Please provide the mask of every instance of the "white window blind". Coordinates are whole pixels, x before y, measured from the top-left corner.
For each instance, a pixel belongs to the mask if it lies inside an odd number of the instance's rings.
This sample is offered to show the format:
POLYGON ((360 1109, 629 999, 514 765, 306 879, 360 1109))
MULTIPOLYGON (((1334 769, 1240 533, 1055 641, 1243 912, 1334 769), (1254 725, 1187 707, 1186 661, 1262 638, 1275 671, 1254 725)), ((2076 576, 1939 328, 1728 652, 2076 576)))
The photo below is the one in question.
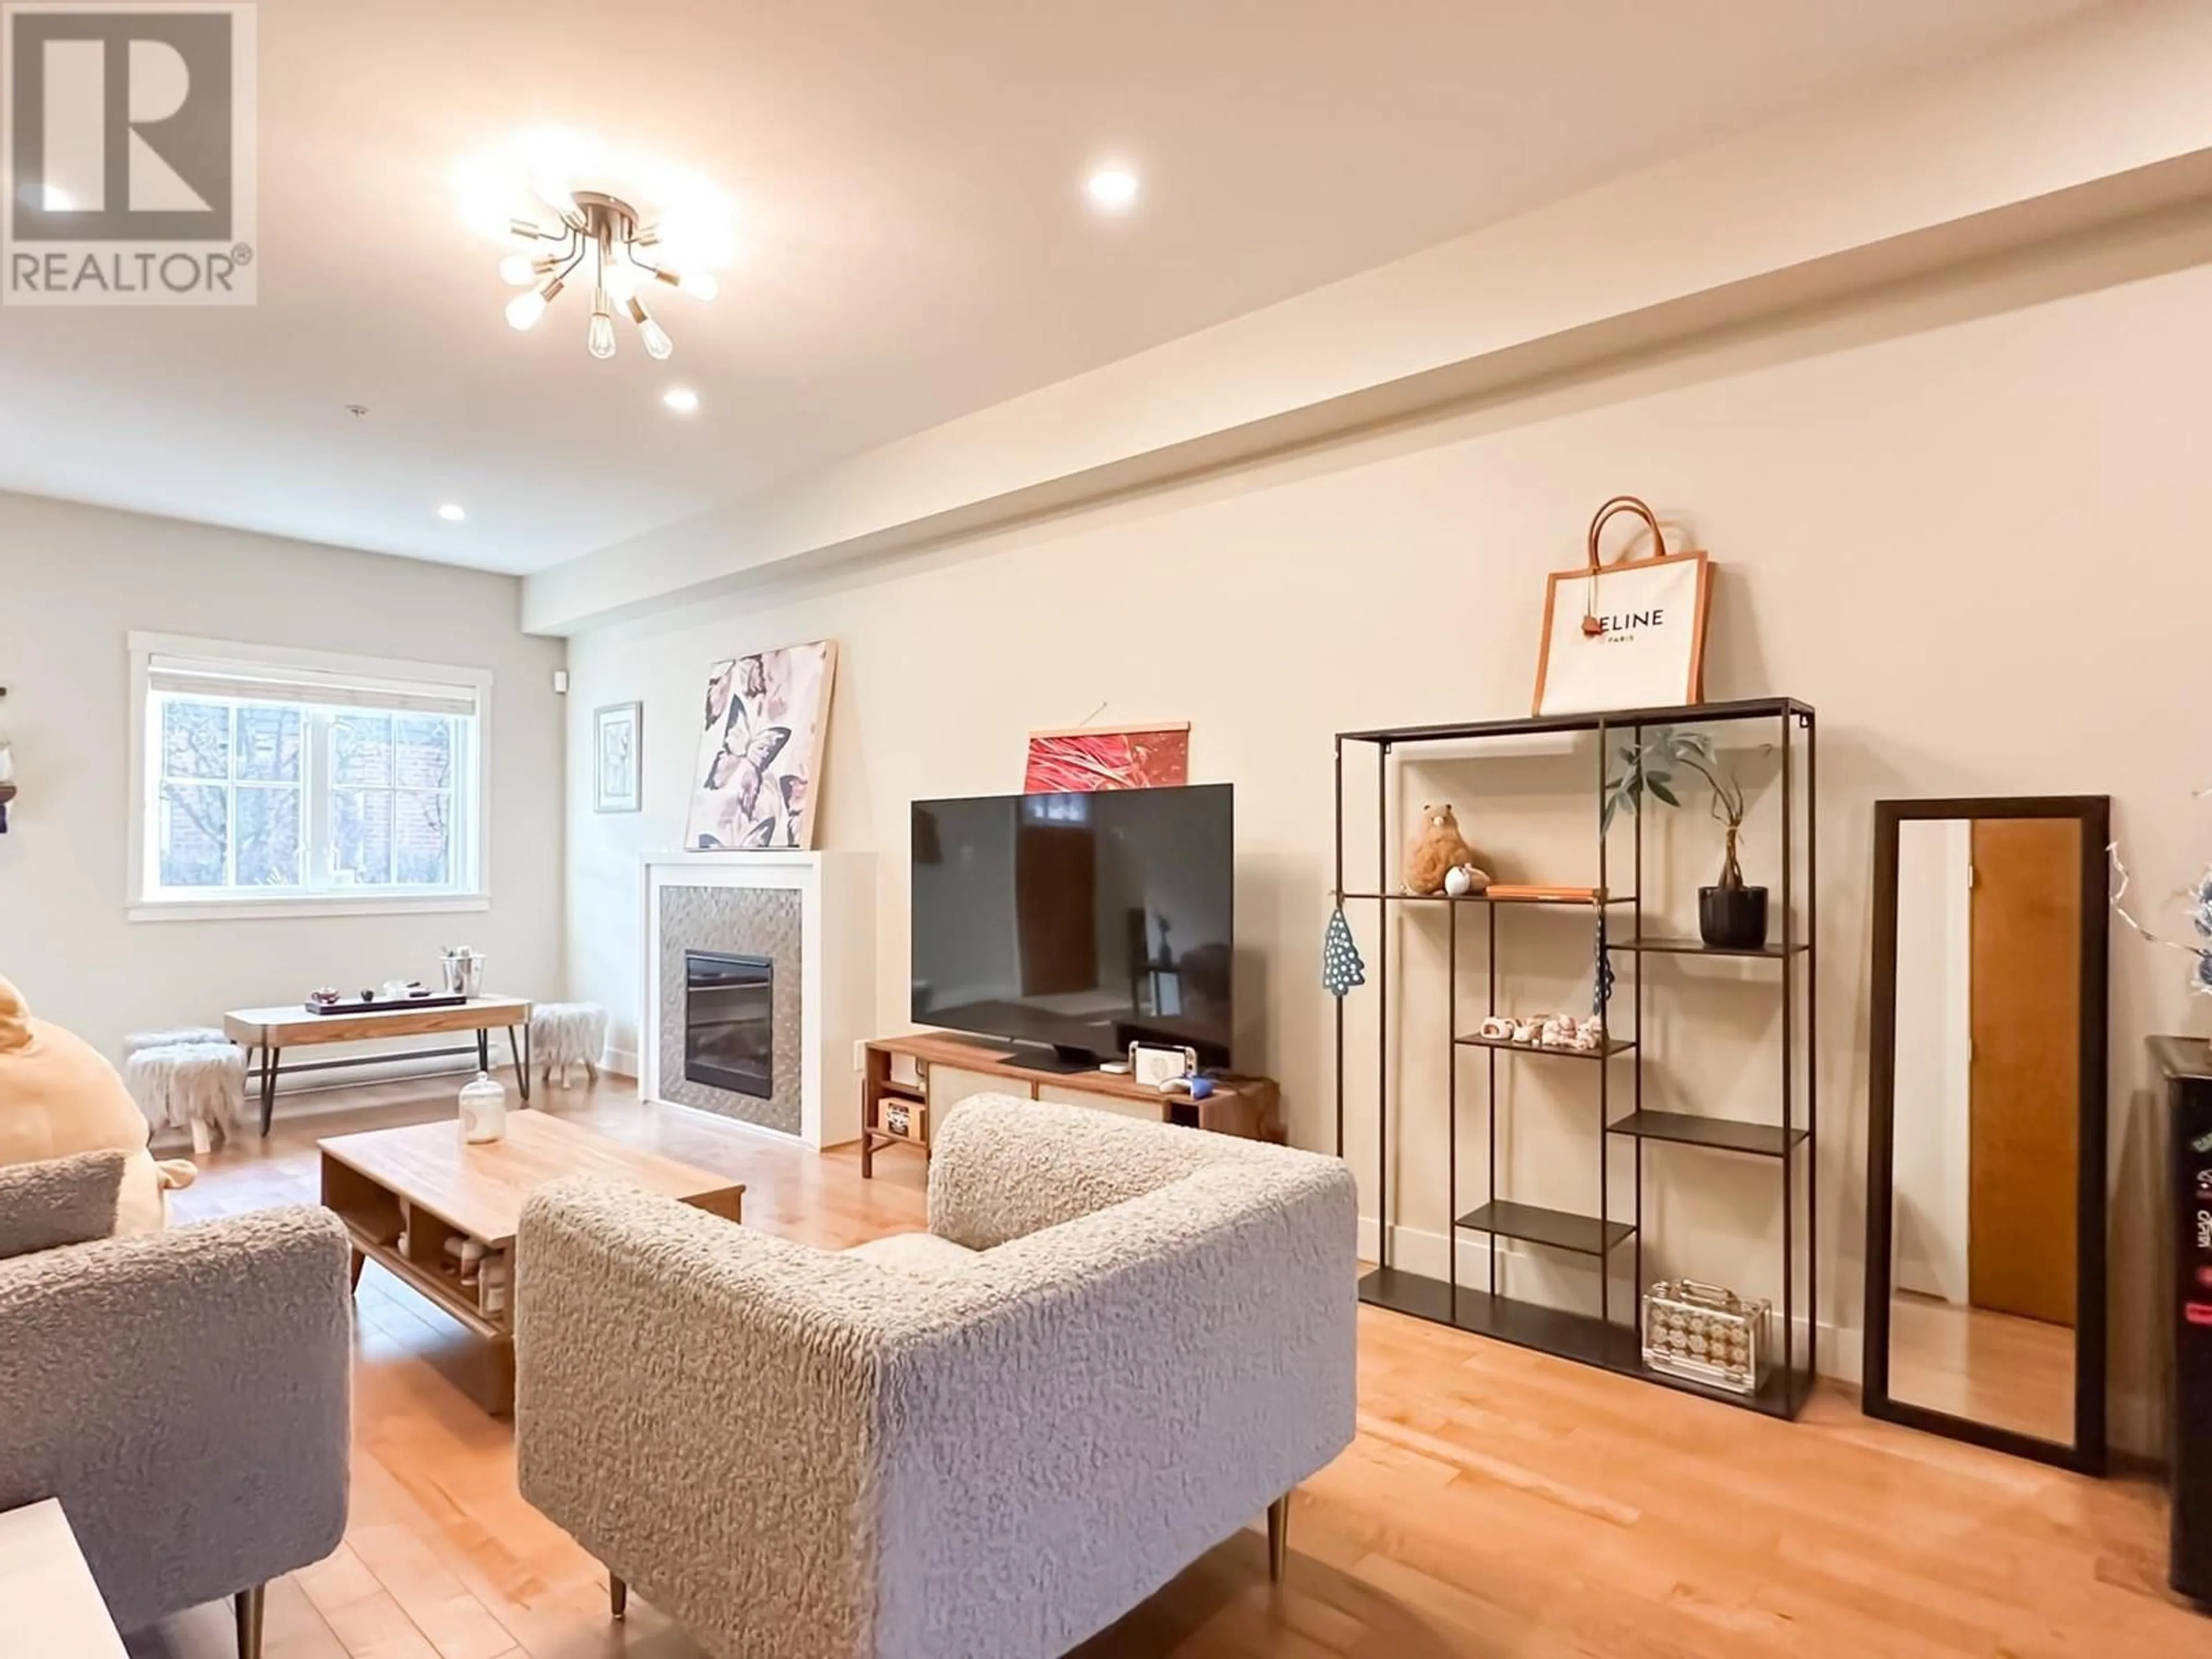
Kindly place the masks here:
POLYGON ((472 718, 478 713, 478 695, 476 686, 392 680, 303 670, 291 665, 266 667, 155 654, 149 659, 148 686, 153 691, 188 696, 351 708, 378 712, 435 714, 472 718))

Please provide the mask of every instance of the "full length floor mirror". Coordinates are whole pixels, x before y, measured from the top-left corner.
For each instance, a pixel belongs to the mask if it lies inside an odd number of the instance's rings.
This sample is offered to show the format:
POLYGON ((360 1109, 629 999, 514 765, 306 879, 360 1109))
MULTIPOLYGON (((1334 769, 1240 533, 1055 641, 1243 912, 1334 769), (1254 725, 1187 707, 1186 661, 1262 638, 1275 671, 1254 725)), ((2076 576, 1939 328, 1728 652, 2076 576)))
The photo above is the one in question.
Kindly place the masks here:
POLYGON ((2105 887, 2110 801, 2104 797, 2039 797, 1877 802, 1864 1406, 1869 1414, 2078 1469, 2100 1470, 2105 1458, 2106 927, 2105 887))

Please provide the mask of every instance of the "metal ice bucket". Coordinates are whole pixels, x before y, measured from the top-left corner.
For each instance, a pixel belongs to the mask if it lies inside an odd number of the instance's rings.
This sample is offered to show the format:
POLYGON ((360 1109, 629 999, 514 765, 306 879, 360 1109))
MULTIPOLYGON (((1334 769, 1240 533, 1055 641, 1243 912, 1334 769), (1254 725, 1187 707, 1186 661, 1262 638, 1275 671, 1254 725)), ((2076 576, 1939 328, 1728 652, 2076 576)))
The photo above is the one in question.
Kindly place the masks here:
POLYGON ((465 947, 453 947, 447 950, 441 959, 444 990, 447 994, 474 998, 482 994, 483 954, 465 947))

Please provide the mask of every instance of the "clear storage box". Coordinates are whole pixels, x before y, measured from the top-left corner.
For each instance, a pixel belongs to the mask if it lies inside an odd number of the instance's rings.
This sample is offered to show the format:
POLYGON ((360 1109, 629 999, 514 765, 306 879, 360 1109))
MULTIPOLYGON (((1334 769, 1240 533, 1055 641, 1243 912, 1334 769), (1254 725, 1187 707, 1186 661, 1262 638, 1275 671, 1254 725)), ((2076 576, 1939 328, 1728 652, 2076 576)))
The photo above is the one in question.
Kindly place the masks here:
POLYGON ((1765 1299, 1745 1298, 1725 1288, 1684 1279, 1656 1282, 1643 1298, 1644 1359, 1652 1369, 1737 1393, 1756 1393, 1770 1358, 1771 1304, 1765 1299))

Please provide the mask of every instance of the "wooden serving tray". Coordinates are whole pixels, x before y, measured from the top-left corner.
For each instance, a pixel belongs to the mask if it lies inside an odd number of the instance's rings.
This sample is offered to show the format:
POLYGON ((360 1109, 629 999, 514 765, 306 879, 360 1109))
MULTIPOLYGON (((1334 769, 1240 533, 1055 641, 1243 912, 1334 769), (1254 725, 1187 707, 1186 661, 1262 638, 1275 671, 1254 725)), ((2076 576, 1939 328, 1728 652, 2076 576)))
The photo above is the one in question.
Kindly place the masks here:
POLYGON ((308 1000, 303 1006, 309 1013, 328 1016, 387 1011, 398 1008, 417 1009, 464 1006, 471 1000, 465 996, 438 994, 398 998, 378 998, 364 1000, 357 997, 343 998, 334 1003, 322 1005, 308 1000))

